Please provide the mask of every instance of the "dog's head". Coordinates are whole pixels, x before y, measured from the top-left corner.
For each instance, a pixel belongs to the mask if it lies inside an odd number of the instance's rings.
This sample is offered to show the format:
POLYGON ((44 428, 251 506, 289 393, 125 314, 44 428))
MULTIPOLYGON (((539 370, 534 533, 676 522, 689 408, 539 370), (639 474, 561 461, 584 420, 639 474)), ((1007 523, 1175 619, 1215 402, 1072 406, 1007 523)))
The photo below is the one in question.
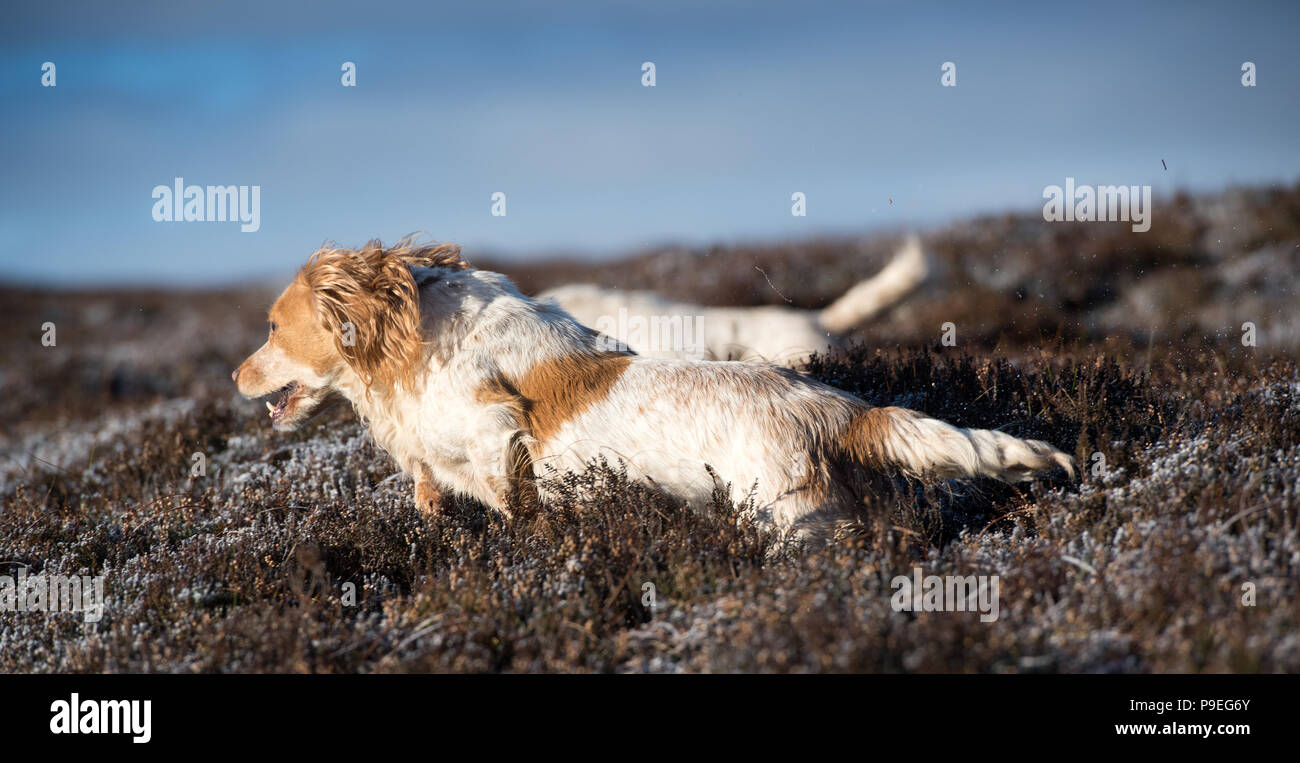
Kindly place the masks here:
POLYGON ((304 422, 348 372, 356 375, 367 390, 390 391, 397 387, 412 389, 417 383, 417 369, 423 356, 418 275, 467 269, 457 247, 449 245, 418 245, 404 241, 389 249, 374 240, 361 249, 326 248, 316 251, 270 309, 268 341, 232 373, 240 393, 249 398, 272 396, 267 405, 275 429, 290 431, 304 422))

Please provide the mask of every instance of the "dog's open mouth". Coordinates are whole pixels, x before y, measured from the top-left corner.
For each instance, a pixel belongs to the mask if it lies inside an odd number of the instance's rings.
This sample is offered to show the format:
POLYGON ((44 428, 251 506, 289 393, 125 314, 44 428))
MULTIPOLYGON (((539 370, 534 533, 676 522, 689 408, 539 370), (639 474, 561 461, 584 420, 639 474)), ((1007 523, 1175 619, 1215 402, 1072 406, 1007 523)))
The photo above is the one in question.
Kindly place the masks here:
POLYGON ((297 381, 293 381, 271 394, 266 403, 269 415, 273 422, 280 421, 295 401, 301 388, 297 381))

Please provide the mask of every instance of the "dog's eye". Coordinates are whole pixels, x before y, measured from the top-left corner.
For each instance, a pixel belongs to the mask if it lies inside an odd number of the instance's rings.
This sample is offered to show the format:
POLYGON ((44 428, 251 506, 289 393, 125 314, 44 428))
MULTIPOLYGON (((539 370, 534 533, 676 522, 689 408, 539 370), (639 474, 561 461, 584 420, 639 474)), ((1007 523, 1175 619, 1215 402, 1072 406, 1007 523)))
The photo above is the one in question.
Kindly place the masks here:
POLYGON ((274 322, 270 322, 269 325, 270 332, 273 334, 276 330, 278 325, 274 322))

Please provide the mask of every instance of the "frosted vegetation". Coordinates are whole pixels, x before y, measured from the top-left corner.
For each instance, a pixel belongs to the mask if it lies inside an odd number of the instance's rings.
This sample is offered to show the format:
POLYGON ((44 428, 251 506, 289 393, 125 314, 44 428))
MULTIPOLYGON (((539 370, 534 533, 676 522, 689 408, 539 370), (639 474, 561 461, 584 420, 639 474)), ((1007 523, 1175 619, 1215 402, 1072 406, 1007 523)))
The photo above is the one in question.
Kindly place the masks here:
MULTIPOLYGON (((555 478, 562 497, 539 517, 507 522, 464 500, 437 519, 422 518, 410 499, 411 486, 366 437, 346 404, 333 407, 296 434, 273 433, 261 405, 237 398, 228 372, 262 340, 271 291, 50 293, 7 289, 0 300, 4 358, 0 390, 0 570, 105 575, 106 611, 97 627, 72 616, 0 612, 0 671, 1300 671, 1300 323, 1300 189, 1238 191, 1157 203, 1151 232, 1134 235, 1125 224, 1047 224, 1033 214, 964 221, 924 237, 940 267, 937 281, 858 335, 855 349, 812 360, 806 372, 878 404, 903 404, 949 420, 1049 441, 1079 457, 1085 479, 1012 487, 981 481, 932 485, 897 483, 863 511, 860 526, 830 548, 784 558, 721 497, 707 515, 694 514, 623 478, 617 463, 555 478), (918 565, 928 574, 1000 575, 1001 617, 987 624, 971 613, 895 613, 888 582, 918 565), (59 344, 42 348, 38 326, 54 320, 59 344), (937 344, 943 322, 957 326, 957 348, 937 344), (1243 322, 1256 324, 1256 347, 1242 346, 1243 322), (656 586, 656 609, 641 603, 646 582, 656 586), (204 475, 191 477, 194 453, 203 453, 204 475)), ((755 265, 796 304, 817 308, 884 263, 896 240, 883 237, 690 251, 657 251, 614 264, 505 267, 530 291, 573 280, 670 291, 674 297, 716 304, 784 304, 755 265)))

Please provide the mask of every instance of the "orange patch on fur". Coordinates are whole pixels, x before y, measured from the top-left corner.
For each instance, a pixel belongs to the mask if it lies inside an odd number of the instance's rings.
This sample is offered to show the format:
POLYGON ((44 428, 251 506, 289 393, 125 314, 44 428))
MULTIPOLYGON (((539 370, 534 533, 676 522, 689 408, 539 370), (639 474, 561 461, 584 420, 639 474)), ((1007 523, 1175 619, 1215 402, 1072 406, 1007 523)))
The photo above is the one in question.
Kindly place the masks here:
POLYGON ((564 424, 594 404, 606 398, 610 389, 630 364, 632 356, 619 353, 576 354, 541 362, 530 369, 517 381, 500 378, 478 389, 477 400, 485 404, 503 404, 511 406, 534 439, 545 440, 554 435, 564 424))
POLYGON ((335 349, 333 340, 316 313, 312 289, 297 279, 282 295, 271 308, 269 318, 278 326, 269 341, 292 359, 310 367, 318 373, 324 374, 338 364, 340 357, 335 349))
POLYGON ((888 442, 891 438, 891 432, 896 425, 896 417, 914 413, 905 409, 894 407, 865 409, 854 416, 843 434, 839 447, 856 463, 873 468, 884 468, 888 442))
POLYGON ((540 363, 532 368, 519 380, 518 390, 527 403, 527 414, 533 436, 541 441, 547 439, 558 431, 562 425, 596 403, 606 398, 610 389, 630 364, 633 356, 611 353, 595 355, 573 355, 540 363))

